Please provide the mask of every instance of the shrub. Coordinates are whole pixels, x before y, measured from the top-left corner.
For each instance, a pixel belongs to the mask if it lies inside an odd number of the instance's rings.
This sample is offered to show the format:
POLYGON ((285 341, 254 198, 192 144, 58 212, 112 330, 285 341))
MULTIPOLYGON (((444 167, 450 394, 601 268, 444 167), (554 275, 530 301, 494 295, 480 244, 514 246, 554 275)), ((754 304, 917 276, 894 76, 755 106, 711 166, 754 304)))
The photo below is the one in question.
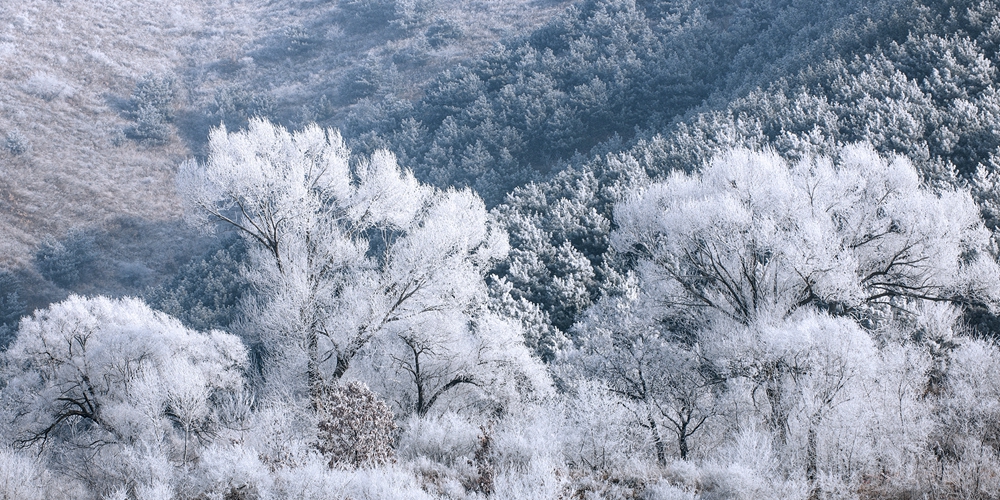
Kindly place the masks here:
POLYGON ((474 455, 473 465, 477 468, 478 477, 472 489, 487 495, 491 494, 494 489, 494 482, 496 475, 496 467, 493 460, 494 434, 493 424, 481 426, 481 435, 479 439, 479 446, 474 455))
POLYGON ((465 417, 453 412, 447 412, 439 416, 420 417, 413 415, 404 423, 398 446, 398 450, 403 460, 414 460, 425 458, 449 466, 463 464, 473 456, 479 445, 479 429, 465 417))
POLYGON ((235 130, 245 127, 250 119, 255 117, 264 118, 270 117, 274 111, 274 103, 270 94, 242 85, 233 85, 218 90, 215 97, 216 108, 213 114, 215 118, 226 124, 230 129, 235 130))
POLYGON ((150 107, 143 107, 136 111, 136 123, 128 127, 124 130, 124 135, 128 138, 144 144, 153 146, 166 144, 169 140, 171 131, 166 119, 162 113, 154 108, 150 107))
POLYGON ((129 100, 127 111, 128 116, 138 121, 141 114, 147 110, 159 113, 164 120, 171 120, 173 116, 172 104, 175 95, 173 79, 166 77, 157 77, 149 73, 138 81, 129 100))
POLYGON ((439 48, 446 45, 452 41, 459 39, 463 34, 461 28, 456 24, 447 20, 439 20, 426 29, 425 36, 429 45, 433 48, 439 48))
POLYGON ((47 101, 51 101, 60 98, 71 97, 74 93, 73 87, 57 76, 47 73, 34 73, 23 86, 23 91, 47 101))
POLYGON ((186 498, 236 500, 260 500, 274 497, 272 491, 274 483, 271 471, 254 449, 237 443, 223 446, 213 445, 205 449, 193 473, 184 484, 180 485, 178 498, 186 498))
POLYGON ((42 467, 37 458, 25 453, 20 453, 0 446, 0 499, 7 500, 30 500, 46 498, 45 491, 45 484, 49 478, 47 473, 42 467))
POLYGON ((382 86, 385 79, 383 72, 378 66, 377 62, 370 60, 366 60, 344 75, 340 90, 341 96, 351 101, 355 101, 375 95, 382 86))
POLYGON ((72 287, 80 281, 81 271, 87 269, 96 259, 96 250, 93 236, 80 232, 73 232, 62 240, 47 238, 41 242, 35 254, 35 266, 44 278, 64 288, 72 287))
POLYGON ((329 461, 329 468, 377 466, 394 461, 394 452, 391 446, 396 426, 392 412, 386 403, 361 382, 352 382, 342 386, 327 386, 322 389, 317 408, 319 433, 316 447, 329 461))
POLYGON ((129 138, 148 145, 161 145, 169 142, 170 132, 169 122, 173 119, 172 103, 174 98, 173 80, 167 77, 157 77, 150 74, 138 81, 125 110, 125 115, 134 121, 134 125, 127 127, 124 131, 124 135, 129 138))
POLYGON ((4 147, 10 154, 17 156, 22 155, 30 151, 31 147, 29 142, 19 130, 11 130, 6 135, 4 147))

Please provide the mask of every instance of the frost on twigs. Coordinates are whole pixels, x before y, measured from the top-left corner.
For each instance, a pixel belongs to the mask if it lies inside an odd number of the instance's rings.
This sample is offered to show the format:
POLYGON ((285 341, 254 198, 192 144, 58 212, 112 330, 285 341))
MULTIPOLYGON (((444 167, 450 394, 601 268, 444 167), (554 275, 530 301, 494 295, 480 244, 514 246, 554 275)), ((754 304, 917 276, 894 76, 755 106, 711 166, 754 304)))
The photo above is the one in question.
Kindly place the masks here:
POLYGON ((381 465, 395 461, 392 445, 394 432, 397 428, 392 411, 385 402, 362 382, 351 382, 345 385, 324 386, 321 390, 318 405, 318 441, 315 447, 328 459, 330 468, 352 468, 381 465))

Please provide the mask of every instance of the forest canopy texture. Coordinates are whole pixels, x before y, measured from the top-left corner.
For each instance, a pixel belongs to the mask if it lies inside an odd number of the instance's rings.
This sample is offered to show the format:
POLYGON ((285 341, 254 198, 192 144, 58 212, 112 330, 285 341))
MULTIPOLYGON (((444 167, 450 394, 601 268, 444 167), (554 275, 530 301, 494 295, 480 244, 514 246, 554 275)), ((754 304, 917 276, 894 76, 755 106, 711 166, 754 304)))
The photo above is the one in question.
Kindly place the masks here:
MULTIPOLYGON (((0 270, 0 498, 151 499, 730 499, 1000 498, 1000 74, 1000 7, 992 1, 585 0, 568 4, 542 27, 515 35, 411 88, 398 76, 470 36, 457 21, 427 17, 446 0, 342 0, 333 7, 344 34, 386 37, 394 62, 359 61, 339 95, 292 108, 247 80, 218 95, 219 109, 208 112, 180 104, 185 80, 151 75, 138 82, 123 114, 134 123, 121 132, 153 155, 184 133, 193 153, 176 161, 175 187, 188 229, 201 235, 176 265, 130 271, 109 250, 115 234, 77 230, 39 242, 29 271, 0 270), (109 284, 113 273, 149 284, 132 298, 109 284)), ((324 40, 316 24, 283 33, 281 57, 254 52, 263 73, 307 65, 324 40)), ((5 158, 31 154, 26 137, 8 134, 5 158)), ((143 225, 121 223, 118 232, 143 235, 143 225)))

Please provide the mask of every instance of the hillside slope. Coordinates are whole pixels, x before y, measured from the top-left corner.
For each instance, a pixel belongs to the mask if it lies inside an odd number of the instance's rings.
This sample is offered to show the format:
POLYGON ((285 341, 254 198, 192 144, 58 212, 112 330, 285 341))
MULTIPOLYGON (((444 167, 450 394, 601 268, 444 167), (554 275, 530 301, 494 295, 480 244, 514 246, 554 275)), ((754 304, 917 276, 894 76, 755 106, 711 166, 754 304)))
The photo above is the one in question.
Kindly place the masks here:
POLYGON ((208 129, 224 120, 233 128, 249 114, 262 114, 291 126, 321 118, 332 124, 363 96, 391 83, 398 96, 412 96, 420 83, 441 70, 483 50, 499 39, 532 28, 563 8, 565 1, 472 2, 428 1, 414 2, 356 2, 235 0, 227 2, 67 1, 28 0, 0 5, 0 220, 0 266, 13 269, 28 266, 37 243, 45 236, 63 237, 69 229, 112 227, 124 217, 153 224, 177 220, 180 216, 172 178, 179 162, 199 152, 208 129), (144 81, 169 82, 165 120, 148 131, 137 111, 136 84, 144 81), (370 71, 392 75, 392 82, 366 87, 363 74, 349 72, 363 60, 370 71), (363 30, 351 29, 363 14, 376 23, 363 30), (323 116, 311 111, 320 102, 323 116))

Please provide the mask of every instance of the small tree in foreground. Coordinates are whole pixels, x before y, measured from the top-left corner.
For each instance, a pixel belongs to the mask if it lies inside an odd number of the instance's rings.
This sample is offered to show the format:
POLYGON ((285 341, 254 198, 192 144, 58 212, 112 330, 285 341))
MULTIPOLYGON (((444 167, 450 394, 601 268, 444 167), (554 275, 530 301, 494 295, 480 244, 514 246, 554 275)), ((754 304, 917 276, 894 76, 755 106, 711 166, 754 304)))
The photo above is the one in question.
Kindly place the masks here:
POLYGON ((329 459, 329 468, 377 466, 394 461, 394 452, 392 446, 395 429, 394 416, 389 406, 363 383, 354 381, 342 386, 326 386, 322 389, 318 406, 319 430, 317 449, 329 459))

